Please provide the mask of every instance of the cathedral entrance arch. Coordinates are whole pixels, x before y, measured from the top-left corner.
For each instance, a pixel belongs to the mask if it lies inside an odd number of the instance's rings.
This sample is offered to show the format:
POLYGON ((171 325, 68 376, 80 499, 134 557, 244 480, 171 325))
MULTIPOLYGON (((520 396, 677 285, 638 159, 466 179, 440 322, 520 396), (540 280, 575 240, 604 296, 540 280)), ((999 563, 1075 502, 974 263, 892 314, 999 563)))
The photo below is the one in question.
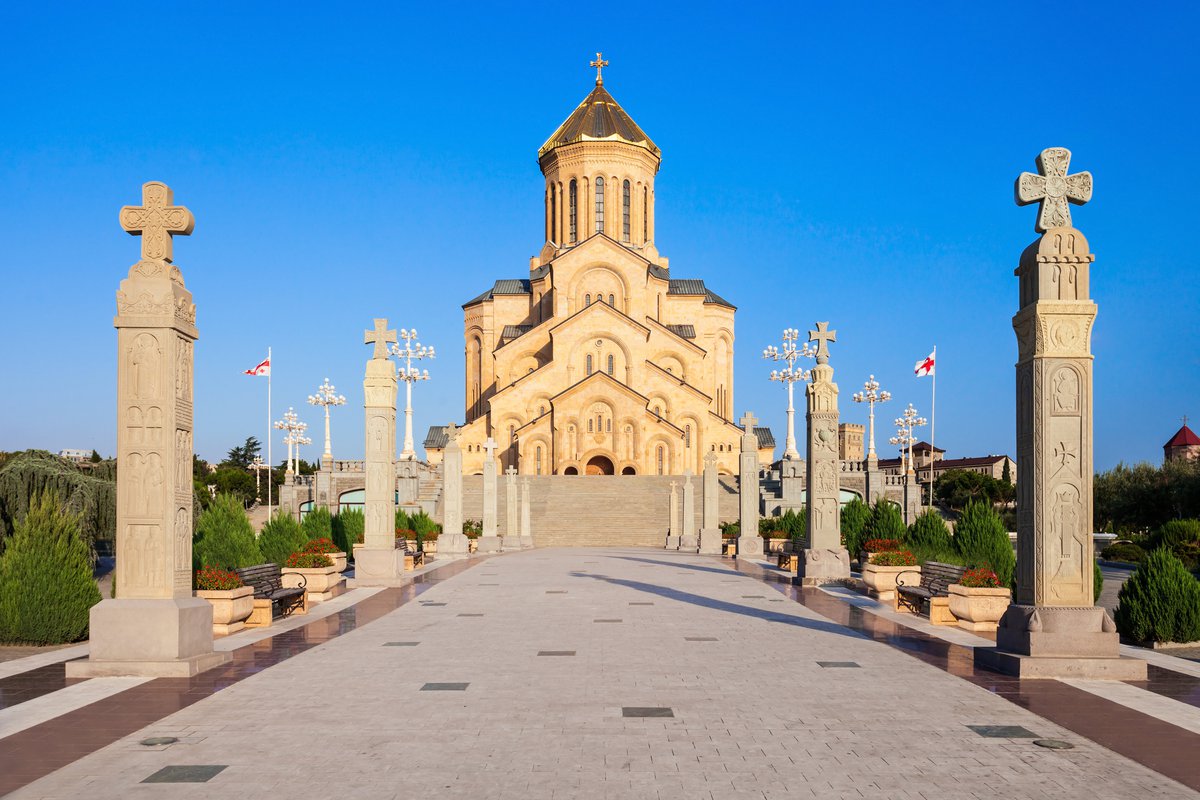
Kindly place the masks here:
POLYGON ((622 469, 621 475, 636 475, 636 469, 632 466, 627 466, 622 469))
POLYGON ((605 456, 599 455, 593 457, 587 462, 585 475, 613 475, 615 472, 613 462, 605 456))

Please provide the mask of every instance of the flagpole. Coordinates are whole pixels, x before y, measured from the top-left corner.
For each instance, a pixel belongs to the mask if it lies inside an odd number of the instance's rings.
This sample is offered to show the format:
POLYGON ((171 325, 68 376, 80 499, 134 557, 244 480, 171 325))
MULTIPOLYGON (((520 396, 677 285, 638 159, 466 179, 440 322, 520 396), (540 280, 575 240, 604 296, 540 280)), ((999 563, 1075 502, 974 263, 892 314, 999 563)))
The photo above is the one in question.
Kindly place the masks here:
POLYGON ((931 438, 929 500, 929 508, 932 509, 934 488, 936 453, 935 437, 936 417, 936 378, 938 366, 936 352, 936 343, 933 349, 934 363, 932 388, 931 407, 930 432, 931 438))
POLYGON ((273 465, 272 448, 273 438, 271 433, 272 427, 272 401, 271 394, 272 386, 271 363, 272 355, 271 348, 269 345, 268 352, 268 392, 267 415, 268 461, 269 468, 268 473, 268 522, 271 518, 272 512, 273 465))

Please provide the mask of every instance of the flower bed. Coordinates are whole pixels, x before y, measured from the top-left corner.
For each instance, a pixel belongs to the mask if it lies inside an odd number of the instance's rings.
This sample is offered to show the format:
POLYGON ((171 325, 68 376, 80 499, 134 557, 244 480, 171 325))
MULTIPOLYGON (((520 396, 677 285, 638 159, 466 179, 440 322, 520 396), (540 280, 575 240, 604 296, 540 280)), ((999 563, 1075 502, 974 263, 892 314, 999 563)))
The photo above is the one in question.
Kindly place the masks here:
POLYGON ((345 570, 347 565, 347 554, 339 549, 335 543, 329 538, 324 537, 311 540, 303 547, 301 552, 307 554, 323 554, 327 556, 340 573, 345 570))
POLYGON ((196 571, 194 582, 196 588, 195 595, 208 601, 213 608, 213 620, 212 627, 214 635, 226 635, 245 628, 245 621, 253 610, 253 587, 245 586, 235 572, 213 567, 205 567, 196 571))
POLYGON ((870 596, 882 601, 895 599, 897 579, 903 574, 906 584, 915 584, 920 582, 920 570, 916 557, 909 551, 894 550, 874 553, 862 567, 862 578, 870 596))

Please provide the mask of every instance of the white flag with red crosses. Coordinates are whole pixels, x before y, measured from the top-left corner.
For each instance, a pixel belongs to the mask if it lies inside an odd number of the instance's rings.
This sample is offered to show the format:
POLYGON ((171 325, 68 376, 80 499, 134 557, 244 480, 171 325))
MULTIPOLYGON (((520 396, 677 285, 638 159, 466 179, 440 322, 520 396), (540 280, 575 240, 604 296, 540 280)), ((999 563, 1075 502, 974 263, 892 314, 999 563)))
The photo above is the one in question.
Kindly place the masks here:
POLYGON ((914 370, 917 377, 922 377, 935 374, 935 353, 932 353, 928 356, 915 364, 914 370))
POLYGON ((269 357, 251 369, 244 371, 244 374, 255 376, 270 375, 270 359, 269 357))

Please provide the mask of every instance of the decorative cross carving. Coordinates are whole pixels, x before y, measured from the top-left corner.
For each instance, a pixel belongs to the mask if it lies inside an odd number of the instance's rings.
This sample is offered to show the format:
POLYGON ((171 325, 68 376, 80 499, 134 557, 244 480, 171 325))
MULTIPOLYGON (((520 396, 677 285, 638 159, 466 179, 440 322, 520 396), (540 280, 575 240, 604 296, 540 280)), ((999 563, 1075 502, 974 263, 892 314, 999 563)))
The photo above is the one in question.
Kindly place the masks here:
POLYGON ((1065 148, 1047 148, 1037 157, 1036 161, 1040 174, 1022 172, 1016 182, 1016 203, 1020 206, 1041 201, 1041 208, 1034 228, 1041 233, 1056 227, 1071 227, 1071 216, 1068 203, 1084 204, 1092 198, 1093 180, 1091 173, 1086 171, 1068 175, 1071 152, 1065 148))
POLYGON ((388 344, 397 342, 397 335, 395 330, 387 330, 387 318, 374 318, 374 330, 368 330, 364 332, 364 344, 374 344, 373 360, 387 359, 388 355, 388 344))
POLYGON ((494 453, 497 448, 497 445, 493 438, 489 436, 485 442, 484 446, 489 460, 494 458, 494 453))
POLYGON ((817 363, 822 364, 828 363, 829 355, 828 342, 836 341, 836 331, 828 330, 829 322, 815 322, 816 330, 809 330, 809 342, 814 341, 818 342, 816 357, 817 363))
POLYGON ((122 206, 119 216, 121 227, 131 235, 141 235, 141 251, 143 260, 159 260, 171 262, 173 254, 172 235, 190 235, 194 227, 194 217, 187 207, 173 205, 173 191, 162 182, 147 182, 142 186, 143 206, 122 206))
POLYGON ((602 85, 602 68, 608 66, 609 64, 608 60, 603 60, 601 52, 596 52, 596 59, 590 62, 589 66, 596 68, 597 72, 596 85, 602 85))
POLYGON ((753 415, 751 412, 747 411, 740 420, 742 426, 746 433, 753 433, 758 420, 753 415))
POLYGON ((512 464, 505 471, 506 476, 516 476, 517 470, 512 464))
POLYGON ((448 444, 455 441, 458 438, 459 430, 455 423, 451 422, 446 427, 446 432, 448 439, 448 444))
POLYGON ((706 453, 703 459, 707 468, 715 465, 718 460, 715 451, 710 451, 706 453))

